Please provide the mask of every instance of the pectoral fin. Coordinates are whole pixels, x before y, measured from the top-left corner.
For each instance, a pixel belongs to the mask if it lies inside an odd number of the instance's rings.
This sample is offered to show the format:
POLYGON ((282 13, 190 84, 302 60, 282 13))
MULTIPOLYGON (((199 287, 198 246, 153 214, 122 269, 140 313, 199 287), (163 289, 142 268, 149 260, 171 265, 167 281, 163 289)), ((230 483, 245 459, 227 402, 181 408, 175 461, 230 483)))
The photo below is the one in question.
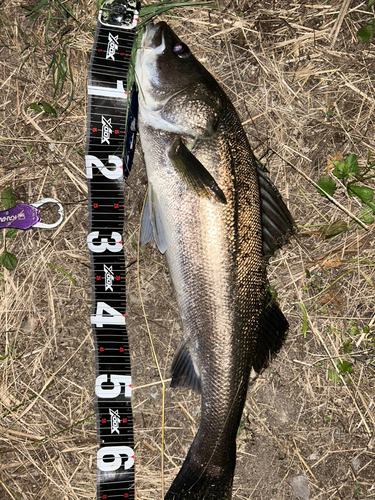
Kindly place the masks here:
POLYGON ((152 239, 152 235, 159 250, 162 254, 166 251, 170 243, 170 237, 166 220, 160 206, 157 195, 151 182, 149 182, 147 196, 142 215, 140 235, 140 245, 142 246, 152 239))
POLYGON ((144 246, 147 243, 153 239, 153 229, 150 214, 149 199, 148 192, 147 194, 142 213, 140 233, 140 247, 144 246))
POLYGON ((197 195, 211 199, 220 203, 226 204, 226 199, 223 192, 213 177, 197 158, 194 155, 182 142, 179 138, 176 138, 167 152, 168 157, 172 165, 181 178, 189 189, 193 190, 197 195))
POLYGON ((187 387, 200 393, 201 389, 201 382, 199 374, 198 374, 184 340, 182 340, 176 352, 172 362, 171 371, 172 378, 171 387, 187 387))

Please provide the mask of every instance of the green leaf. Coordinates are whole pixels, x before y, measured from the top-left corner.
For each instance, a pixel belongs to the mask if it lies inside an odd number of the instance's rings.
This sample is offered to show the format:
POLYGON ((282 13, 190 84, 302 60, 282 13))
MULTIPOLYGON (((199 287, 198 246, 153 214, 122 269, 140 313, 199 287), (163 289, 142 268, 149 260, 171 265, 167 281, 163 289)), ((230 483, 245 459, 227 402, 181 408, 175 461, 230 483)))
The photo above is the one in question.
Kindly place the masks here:
POLYGON ((70 276, 70 274, 58 266, 50 263, 45 263, 49 266, 55 269, 60 272, 65 276, 74 284, 77 282, 70 276))
POLYGON ((317 181, 317 185, 319 186, 318 192, 324 197, 326 193, 331 196, 332 196, 336 188, 336 182, 332 179, 326 177, 322 178, 321 178, 317 181))
POLYGON ((6 237, 9 238, 15 238, 18 231, 18 229, 17 228, 13 228, 8 231, 7 230, 6 237))
POLYGON ((335 166, 335 170, 334 168, 333 174, 336 177, 340 179, 346 178, 348 175, 348 165, 344 162, 334 161, 332 162, 335 166))
POLYGON ((357 155, 353 154, 349 155, 345 158, 345 163, 348 167, 348 173, 351 175, 358 173, 359 169, 357 158, 357 155))
POLYGON ((374 27, 372 24, 368 23, 368 24, 360 28, 357 32, 357 36, 360 43, 366 43, 370 41, 374 34, 374 27))
POLYGON ((358 186, 354 184, 353 184, 349 186, 348 187, 348 191, 349 195, 353 196, 355 195, 359 198, 365 203, 371 201, 373 198, 374 193, 372 189, 366 186, 358 186))
POLYGON ((15 255, 11 253, 6 250, 4 250, 0 258, 0 262, 7 270, 11 270, 15 268, 17 265, 18 261, 15 255))
POLYGON ((370 9, 372 6, 373 5, 375 4, 375 0, 366 0, 366 5, 367 9, 370 9))
POLYGON ((375 202, 371 201, 367 202, 366 203, 366 204, 372 211, 375 216, 375 202))
POLYGON ((328 370, 328 378, 332 380, 334 383, 338 383, 340 381, 340 377, 338 372, 330 370, 328 370))
POLYGON ((48 114, 53 114, 54 116, 58 116, 57 115, 55 108, 46 102, 44 101, 40 101, 38 104, 42 105, 45 113, 48 114))
POLYGON ((33 109, 39 112, 45 111, 43 112, 46 114, 53 114, 54 116, 58 116, 57 115, 55 108, 46 102, 45 101, 41 101, 37 103, 31 103, 25 107, 25 112, 27 112, 28 108, 33 109))
POLYGON ((330 224, 324 226, 322 231, 321 234, 322 239, 328 239, 342 233, 347 231, 348 230, 348 226, 346 222, 339 220, 336 221, 330 224))
POLYGON ((373 216, 371 215, 363 215, 361 219, 364 223, 368 224, 372 224, 375 220, 373 216))
POLYGON ((39 112, 42 112, 43 111, 41 107, 38 104, 34 103, 30 103, 29 105, 25 106, 25 112, 27 112, 28 108, 33 109, 39 112))
POLYGON ((269 290, 271 294, 274 299, 277 299, 278 295, 277 290, 276 292, 276 287, 274 285, 269 287, 269 290))
POLYGON ((342 361, 337 361, 337 367, 339 371, 339 375, 341 375, 345 373, 349 373, 349 374, 353 373, 353 369, 351 364, 348 361, 344 360, 341 362, 342 361))
POLYGON ((13 188, 9 187, 4 190, 4 191, 1 196, 1 202, 5 209, 9 209, 13 207, 18 203, 14 194, 13 188))
MULTIPOLYGON (((374 221, 375 220, 373 216, 372 215, 372 210, 370 206, 368 205, 364 205, 359 215, 358 216, 362 221, 368 224, 372 224, 374 221)), ((375 211, 375 205, 373 202, 374 208, 375 211)), ((371 202, 368 203, 371 204, 371 202)))
POLYGON ((344 353, 347 354, 351 352, 352 352, 352 339, 350 339, 346 342, 344 342, 342 346, 343 350, 344 353))

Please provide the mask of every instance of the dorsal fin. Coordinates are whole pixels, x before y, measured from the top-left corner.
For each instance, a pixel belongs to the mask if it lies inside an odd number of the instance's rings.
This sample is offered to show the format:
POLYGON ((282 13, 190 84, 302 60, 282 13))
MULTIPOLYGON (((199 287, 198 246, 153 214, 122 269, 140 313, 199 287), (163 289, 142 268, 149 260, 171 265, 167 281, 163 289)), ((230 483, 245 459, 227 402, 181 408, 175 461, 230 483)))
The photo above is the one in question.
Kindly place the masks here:
POLYGON ((261 202, 262 225, 263 233, 263 252, 266 257, 270 257, 273 253, 285 243, 294 230, 294 221, 279 192, 276 187, 267 176, 264 167, 256 159, 259 185, 261 202))

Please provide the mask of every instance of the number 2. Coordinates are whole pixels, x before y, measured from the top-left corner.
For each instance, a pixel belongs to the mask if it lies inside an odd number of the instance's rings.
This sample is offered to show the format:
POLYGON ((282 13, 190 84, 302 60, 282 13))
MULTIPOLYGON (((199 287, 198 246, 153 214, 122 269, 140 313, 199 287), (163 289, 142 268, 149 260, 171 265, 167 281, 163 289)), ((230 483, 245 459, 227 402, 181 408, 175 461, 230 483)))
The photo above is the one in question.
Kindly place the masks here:
POLYGON ((108 156, 108 163, 113 163, 116 169, 112 170, 105 166, 100 159, 93 155, 86 155, 85 158, 87 178, 92 179, 93 177, 93 167, 97 167, 105 177, 109 179, 119 179, 123 174, 123 166, 121 158, 111 155, 108 156))

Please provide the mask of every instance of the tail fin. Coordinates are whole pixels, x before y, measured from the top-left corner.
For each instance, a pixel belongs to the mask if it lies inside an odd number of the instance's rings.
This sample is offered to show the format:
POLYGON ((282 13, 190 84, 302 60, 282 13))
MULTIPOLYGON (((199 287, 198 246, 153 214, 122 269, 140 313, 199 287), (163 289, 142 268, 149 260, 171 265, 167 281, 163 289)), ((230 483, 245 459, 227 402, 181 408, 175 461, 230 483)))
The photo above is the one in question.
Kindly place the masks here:
POLYGON ((216 467, 211 464, 200 464, 198 460, 192 459, 193 454, 192 452, 193 444, 182 467, 166 495, 164 500, 230 500, 232 496, 232 487, 235 464, 235 457, 228 457, 227 463, 224 466, 216 467))

